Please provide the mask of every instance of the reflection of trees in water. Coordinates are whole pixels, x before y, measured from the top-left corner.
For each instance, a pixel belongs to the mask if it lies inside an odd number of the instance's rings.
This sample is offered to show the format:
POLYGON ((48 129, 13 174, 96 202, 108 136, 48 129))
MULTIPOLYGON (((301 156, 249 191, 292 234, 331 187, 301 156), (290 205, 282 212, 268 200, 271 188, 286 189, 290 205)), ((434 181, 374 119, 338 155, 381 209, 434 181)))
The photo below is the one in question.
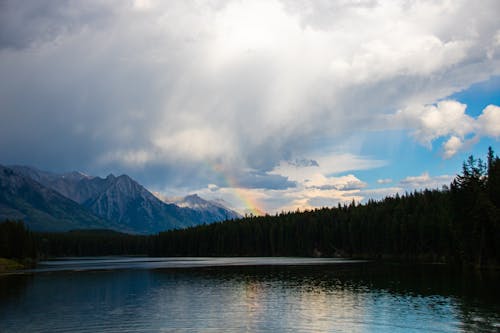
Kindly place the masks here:
POLYGON ((457 320, 462 323, 461 329, 466 332, 479 331, 497 331, 500 324, 500 306, 498 295, 500 295, 499 272, 491 271, 473 271, 441 265, 391 265, 387 264, 379 267, 360 268, 360 273, 342 277, 343 281, 352 283, 359 288, 367 287, 371 290, 385 290, 390 293, 413 297, 425 297, 430 300, 429 304, 434 312, 452 307, 455 309, 457 320))
POLYGON ((22 297, 28 285, 32 282, 33 278, 31 275, 6 275, 4 276, 0 276, 0 306, 4 302, 22 297))
MULTIPOLYGON (((323 308, 328 307, 330 298, 336 298, 347 304, 361 304, 368 300, 375 304, 378 296, 398 296, 404 298, 420 299, 423 307, 422 311, 442 312, 444 317, 446 313, 456 317, 458 322, 463 322, 463 331, 491 330, 495 331, 500 321, 500 306, 498 298, 500 294, 499 272, 491 271, 470 271, 443 265, 418 265, 366 263, 364 264, 350 264, 330 266, 301 266, 237 267, 198 269, 190 273, 204 279, 214 279, 244 285, 250 311, 257 312, 261 307, 259 298, 270 287, 282 289, 288 293, 295 293, 297 306, 314 303, 321 303, 323 308)), ((322 317, 322 313, 316 313, 313 317, 317 319, 322 317)))
POLYGON ((436 330, 495 331, 500 320, 498 272, 467 272, 441 265, 409 265, 369 263, 317 266, 277 266, 140 270, 81 272, 61 272, 47 274, 0 276, 0 310, 22 298, 33 312, 43 309, 53 318, 78 318, 76 312, 106 322, 120 323, 126 318, 137 318, 128 324, 154 323, 160 327, 203 327, 209 319, 213 328, 230 325, 247 331, 295 329, 293 325, 306 331, 362 331, 372 327, 403 329, 425 329, 437 324, 436 330))
POLYGON ((491 271, 475 271, 468 274, 464 274, 464 278, 460 281, 460 287, 462 302, 457 302, 460 313, 460 317, 463 324, 461 328, 464 332, 496 332, 500 331, 500 309, 499 294, 500 296, 499 272, 491 271))
POLYGON ((364 292, 372 290, 382 290, 403 295, 414 295, 425 296, 436 295, 456 297, 471 301, 477 300, 491 304, 498 303, 500 272, 492 271, 471 271, 445 265, 421 265, 374 263, 362 263, 329 265, 277 266, 215 267, 165 270, 156 270, 158 274, 178 275, 184 277, 222 280, 227 282, 252 283, 259 283, 264 285, 274 282, 278 283, 283 288, 298 288, 306 290, 331 292, 333 290, 345 289, 355 292, 364 292))

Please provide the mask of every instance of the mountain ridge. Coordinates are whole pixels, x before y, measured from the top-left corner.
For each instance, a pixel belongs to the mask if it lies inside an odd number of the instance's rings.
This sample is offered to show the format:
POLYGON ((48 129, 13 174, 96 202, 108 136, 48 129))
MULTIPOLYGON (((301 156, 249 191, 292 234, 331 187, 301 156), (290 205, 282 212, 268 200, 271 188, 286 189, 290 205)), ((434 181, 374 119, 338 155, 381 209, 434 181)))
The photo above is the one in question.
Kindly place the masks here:
POLYGON ((198 194, 194 193, 186 196, 180 199, 171 202, 180 207, 184 207, 207 213, 218 216, 219 219, 224 220, 237 219, 242 217, 240 214, 221 203, 214 200, 208 200, 201 198, 198 194))
POLYGON ((30 178, 23 175, 10 168, 0 165, 0 220, 9 219, 20 220, 24 220, 32 230, 43 231, 68 231, 73 229, 86 228, 98 228, 119 229, 129 231, 125 226, 121 226, 111 221, 105 221, 72 200, 30 178))
POLYGON ((10 167, 15 172, 40 184, 58 193, 64 197, 73 201, 101 219, 112 222, 136 233, 149 234, 171 229, 181 228, 241 217, 237 213, 222 205, 205 200, 196 195, 187 196, 177 203, 164 202, 132 178, 124 174, 117 177, 111 174, 104 178, 84 174, 76 171, 59 174, 40 170, 32 167, 15 165, 10 167))

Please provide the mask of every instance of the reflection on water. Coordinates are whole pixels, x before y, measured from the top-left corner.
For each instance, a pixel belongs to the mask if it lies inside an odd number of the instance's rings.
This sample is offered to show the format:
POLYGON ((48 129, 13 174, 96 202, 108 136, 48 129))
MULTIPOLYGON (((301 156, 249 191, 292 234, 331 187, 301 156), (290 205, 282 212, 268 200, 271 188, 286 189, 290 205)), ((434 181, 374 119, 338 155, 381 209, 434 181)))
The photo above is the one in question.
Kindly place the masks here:
POLYGON ((309 265, 301 266, 245 266, 141 269, 60 271, 0 277, 0 332, 218 332, 223 331, 264 332, 398 332, 419 331, 423 332, 490 331, 495 332, 500 329, 500 314, 498 277, 496 273, 470 274, 454 271, 442 266, 407 266, 364 263, 309 265))

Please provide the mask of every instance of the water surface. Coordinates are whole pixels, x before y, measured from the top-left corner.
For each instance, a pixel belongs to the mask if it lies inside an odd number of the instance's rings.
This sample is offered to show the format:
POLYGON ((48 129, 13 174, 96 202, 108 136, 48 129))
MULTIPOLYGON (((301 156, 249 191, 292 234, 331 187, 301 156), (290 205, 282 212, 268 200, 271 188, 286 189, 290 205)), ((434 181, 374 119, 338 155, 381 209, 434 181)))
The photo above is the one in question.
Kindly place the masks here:
POLYGON ((346 262, 336 259, 271 258, 79 258, 45 262, 36 270, 25 274, 0 276, 0 332, 443 332, 498 332, 500 328, 500 315, 498 273, 466 273, 438 265, 416 266, 386 265, 364 262, 346 262))

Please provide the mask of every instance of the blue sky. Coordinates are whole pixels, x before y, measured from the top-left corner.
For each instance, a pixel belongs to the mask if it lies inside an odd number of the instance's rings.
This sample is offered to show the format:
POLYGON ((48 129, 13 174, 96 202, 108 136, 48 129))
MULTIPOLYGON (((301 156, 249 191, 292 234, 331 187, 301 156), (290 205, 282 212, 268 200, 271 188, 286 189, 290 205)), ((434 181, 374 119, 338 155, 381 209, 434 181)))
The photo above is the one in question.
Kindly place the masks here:
MULTIPOLYGON (((450 158, 443 158, 441 153, 440 148, 446 140, 442 137, 434 141, 431 148, 422 145, 409 136, 408 131, 397 130, 393 131, 385 131, 368 134, 363 139, 359 149, 359 154, 386 160, 387 164, 381 167, 368 170, 355 171, 356 176, 368 183, 368 187, 382 189, 391 185, 401 188, 397 191, 408 190, 397 183, 411 175, 415 176, 427 174, 431 177, 448 175, 452 177, 461 172, 462 163, 471 154, 484 160, 487 149, 491 146, 494 150, 498 150, 500 140, 491 137, 481 138, 478 142, 467 149, 459 152, 450 158), (377 180, 387 179, 387 182, 377 183, 377 180)), ((453 100, 467 105, 466 114, 472 117, 479 117, 484 108, 491 104, 500 106, 500 77, 495 76, 485 81, 474 84, 464 90, 445 97, 443 100, 453 100)), ((433 189, 437 183, 429 182, 422 182, 425 188, 430 183, 433 189)), ((446 180, 443 176, 441 183, 447 184, 446 180)))
POLYGON ((210 199, 223 199, 241 212, 293 210, 335 205, 340 202, 363 201, 427 187, 434 189, 450 182, 468 155, 484 156, 488 146, 500 151, 500 40, 499 1, 489 0, 473 5, 468 1, 410 1, 217 0, 195 1, 117 0, 76 2, 63 0, 47 2, 4 1, 0 13, 0 163, 29 165, 54 172, 77 170, 96 176, 127 173, 149 189, 169 198, 194 193, 210 199))
MULTIPOLYGON (((389 161, 387 166, 372 170, 359 172, 359 175, 371 183, 376 183, 376 179, 387 178, 402 179, 410 174, 415 175, 427 172, 433 175, 449 174, 454 175, 460 171, 462 163, 471 153, 476 157, 484 158, 489 145, 494 149, 500 146, 497 138, 483 138, 471 148, 460 152, 449 159, 443 159, 440 155, 440 146, 445 142, 443 138, 434 141, 431 149, 421 145, 410 137, 407 131, 384 131, 369 135, 364 139, 360 149, 360 154, 371 155, 389 161)), ((500 77, 496 76, 483 82, 477 83, 466 89, 445 98, 457 101, 467 105, 466 113, 473 117, 478 117, 487 105, 500 105, 500 77)))

